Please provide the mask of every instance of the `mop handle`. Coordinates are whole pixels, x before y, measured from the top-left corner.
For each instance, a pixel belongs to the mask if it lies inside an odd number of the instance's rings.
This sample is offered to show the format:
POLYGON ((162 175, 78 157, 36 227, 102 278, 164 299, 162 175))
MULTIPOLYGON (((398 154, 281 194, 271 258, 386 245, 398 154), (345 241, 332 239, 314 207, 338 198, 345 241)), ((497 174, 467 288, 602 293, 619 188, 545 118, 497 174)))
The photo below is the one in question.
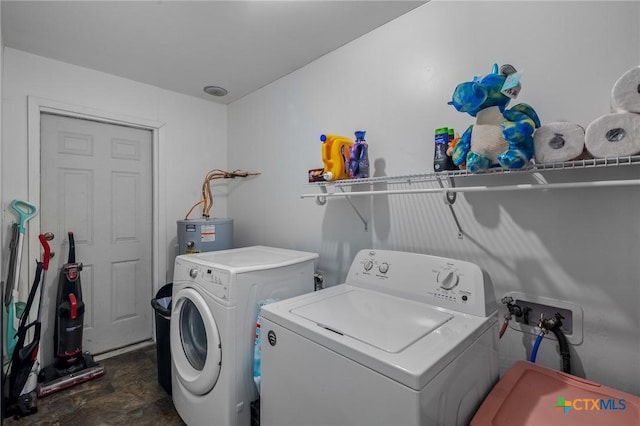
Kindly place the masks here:
POLYGON ((29 202, 21 200, 14 200, 11 202, 11 206, 18 215, 19 217, 19 230, 21 234, 25 234, 26 230, 26 222, 37 214, 37 207, 29 202))

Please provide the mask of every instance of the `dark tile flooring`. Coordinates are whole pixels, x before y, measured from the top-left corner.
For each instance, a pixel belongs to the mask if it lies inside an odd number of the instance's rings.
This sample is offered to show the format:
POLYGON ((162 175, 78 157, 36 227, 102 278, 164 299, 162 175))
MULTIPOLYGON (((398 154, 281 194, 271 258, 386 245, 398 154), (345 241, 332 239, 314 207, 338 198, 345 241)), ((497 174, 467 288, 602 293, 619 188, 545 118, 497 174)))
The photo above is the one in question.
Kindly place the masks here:
POLYGON ((123 425, 156 425, 163 426, 184 425, 174 408, 171 398, 158 383, 156 361, 156 350, 154 345, 99 361, 106 371, 106 375, 36 400, 38 412, 17 420, 10 418, 4 420, 4 425, 41 425, 46 426, 83 425, 100 426, 123 425))

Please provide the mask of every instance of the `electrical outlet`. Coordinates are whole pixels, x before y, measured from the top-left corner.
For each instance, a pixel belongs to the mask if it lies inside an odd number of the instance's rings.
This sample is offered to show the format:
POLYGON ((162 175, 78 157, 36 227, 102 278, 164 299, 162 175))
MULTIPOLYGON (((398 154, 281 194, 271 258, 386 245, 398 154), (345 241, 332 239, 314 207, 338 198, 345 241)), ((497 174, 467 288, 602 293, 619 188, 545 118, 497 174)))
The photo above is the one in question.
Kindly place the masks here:
MULTIPOLYGON (((563 316, 561 329, 570 343, 576 345, 582 343, 583 337, 583 311, 581 307, 573 303, 555 299, 516 292, 505 293, 505 297, 511 297, 516 304, 526 311, 525 315, 518 317, 514 316, 510 324, 512 329, 526 333, 536 335, 540 332, 538 325, 541 313, 545 319, 555 318, 556 312, 563 316)), ((554 333, 548 333, 545 338, 555 339, 554 333)))

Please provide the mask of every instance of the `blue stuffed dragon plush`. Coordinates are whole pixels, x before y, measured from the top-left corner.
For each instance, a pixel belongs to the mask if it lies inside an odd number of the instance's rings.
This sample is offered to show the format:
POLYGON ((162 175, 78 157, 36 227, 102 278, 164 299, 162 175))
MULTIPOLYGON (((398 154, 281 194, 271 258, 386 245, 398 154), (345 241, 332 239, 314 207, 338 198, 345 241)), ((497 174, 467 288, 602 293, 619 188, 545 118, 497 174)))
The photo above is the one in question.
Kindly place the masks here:
POLYGON ((510 169, 518 169, 526 165, 533 156, 534 152, 533 132, 540 126, 540 121, 534 109, 526 103, 520 103, 507 110, 506 108, 512 98, 504 93, 516 96, 520 86, 516 79, 515 88, 507 89, 505 83, 509 75, 517 73, 512 65, 504 65, 499 69, 495 63, 491 73, 481 77, 474 77, 473 81, 459 84, 454 91, 450 105, 454 106, 458 111, 467 113, 476 118, 476 122, 465 131, 453 150, 452 159, 456 167, 466 163, 467 170, 474 173, 498 166, 510 169))

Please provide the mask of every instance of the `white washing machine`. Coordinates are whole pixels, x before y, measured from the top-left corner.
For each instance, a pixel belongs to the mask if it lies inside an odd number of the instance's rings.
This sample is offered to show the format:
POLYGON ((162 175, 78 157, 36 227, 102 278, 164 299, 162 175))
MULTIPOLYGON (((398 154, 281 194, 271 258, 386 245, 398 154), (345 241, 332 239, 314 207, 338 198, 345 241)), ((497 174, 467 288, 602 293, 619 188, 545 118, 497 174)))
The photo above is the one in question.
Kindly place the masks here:
POLYGON ((254 342, 258 303, 268 299, 280 300, 314 291, 314 263, 318 254, 263 246, 253 246, 242 248, 177 256, 175 262, 170 329, 170 342, 172 361, 172 396, 174 405, 183 421, 190 426, 205 425, 214 426, 251 425, 250 403, 259 398, 253 377, 254 342))
POLYGON ((354 259, 345 283, 262 307, 262 351, 261 426, 429 425, 468 425, 474 413, 499 378, 497 305, 490 278, 477 265, 462 261, 419 254, 378 250, 362 250, 354 259))

